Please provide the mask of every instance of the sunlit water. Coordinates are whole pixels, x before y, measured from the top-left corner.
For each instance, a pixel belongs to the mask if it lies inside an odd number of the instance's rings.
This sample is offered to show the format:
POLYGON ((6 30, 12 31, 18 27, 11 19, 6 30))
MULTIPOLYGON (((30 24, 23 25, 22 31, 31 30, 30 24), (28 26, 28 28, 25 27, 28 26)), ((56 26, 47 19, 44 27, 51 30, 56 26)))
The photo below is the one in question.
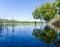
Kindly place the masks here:
POLYGON ((59 32, 60 30, 58 30, 53 29, 46 25, 19 25, 15 26, 0 26, 0 47, 59 47, 60 45, 60 39, 59 36, 60 38, 60 33, 59 32))

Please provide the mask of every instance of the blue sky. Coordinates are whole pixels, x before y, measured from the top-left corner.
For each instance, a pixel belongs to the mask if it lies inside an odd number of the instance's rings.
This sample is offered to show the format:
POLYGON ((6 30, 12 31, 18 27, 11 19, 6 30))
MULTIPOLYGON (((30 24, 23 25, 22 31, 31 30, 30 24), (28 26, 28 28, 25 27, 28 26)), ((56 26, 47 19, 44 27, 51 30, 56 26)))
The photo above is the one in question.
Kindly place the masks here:
MULTIPOLYGON (((8 20, 13 19, 21 21, 36 21, 33 19, 32 12, 35 10, 36 6, 40 6, 40 5, 45 3, 48 2, 54 2, 54 0, 0 0, 0 18, 8 19, 10 19, 8 20)), ((39 20, 40 19, 36 20, 39 21, 39 20)))

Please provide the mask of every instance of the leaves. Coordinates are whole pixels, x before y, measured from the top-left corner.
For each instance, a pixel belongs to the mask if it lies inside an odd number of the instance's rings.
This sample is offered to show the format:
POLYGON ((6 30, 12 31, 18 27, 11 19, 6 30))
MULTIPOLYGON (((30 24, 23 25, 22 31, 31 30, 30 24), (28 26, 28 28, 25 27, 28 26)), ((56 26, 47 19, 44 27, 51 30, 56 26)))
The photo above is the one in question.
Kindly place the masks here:
POLYGON ((55 7, 55 3, 53 4, 47 2, 47 3, 44 4, 39 7, 36 7, 36 8, 33 12, 32 14, 34 19, 44 19, 45 21, 49 21, 55 17, 57 13, 57 8, 55 7))
POLYGON ((34 19, 39 19, 40 16, 38 15, 40 15, 39 10, 39 8, 37 6, 35 10, 32 14, 34 19))

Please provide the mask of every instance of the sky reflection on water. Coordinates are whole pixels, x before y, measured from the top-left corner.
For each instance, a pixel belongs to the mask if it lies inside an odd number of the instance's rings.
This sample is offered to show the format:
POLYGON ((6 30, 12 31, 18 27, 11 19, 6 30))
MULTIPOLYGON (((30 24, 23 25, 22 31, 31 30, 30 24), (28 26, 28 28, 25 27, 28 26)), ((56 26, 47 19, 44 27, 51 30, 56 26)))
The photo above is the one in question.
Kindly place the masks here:
POLYGON ((0 26, 0 47, 55 47, 58 46, 56 47, 60 46, 60 33, 56 30, 53 29, 46 25, 18 25, 16 26, 0 26))

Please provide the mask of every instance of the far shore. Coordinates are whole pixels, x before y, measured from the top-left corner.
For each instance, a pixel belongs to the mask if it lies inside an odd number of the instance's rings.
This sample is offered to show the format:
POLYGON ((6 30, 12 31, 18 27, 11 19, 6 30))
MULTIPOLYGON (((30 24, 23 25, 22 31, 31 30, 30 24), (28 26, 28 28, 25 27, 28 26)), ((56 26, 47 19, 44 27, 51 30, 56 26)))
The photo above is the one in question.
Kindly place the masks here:
POLYGON ((1 26, 6 25, 13 25, 11 26, 16 25, 35 25, 40 24, 38 25, 43 24, 47 24, 44 22, 0 22, 0 25, 3 25, 1 26))

